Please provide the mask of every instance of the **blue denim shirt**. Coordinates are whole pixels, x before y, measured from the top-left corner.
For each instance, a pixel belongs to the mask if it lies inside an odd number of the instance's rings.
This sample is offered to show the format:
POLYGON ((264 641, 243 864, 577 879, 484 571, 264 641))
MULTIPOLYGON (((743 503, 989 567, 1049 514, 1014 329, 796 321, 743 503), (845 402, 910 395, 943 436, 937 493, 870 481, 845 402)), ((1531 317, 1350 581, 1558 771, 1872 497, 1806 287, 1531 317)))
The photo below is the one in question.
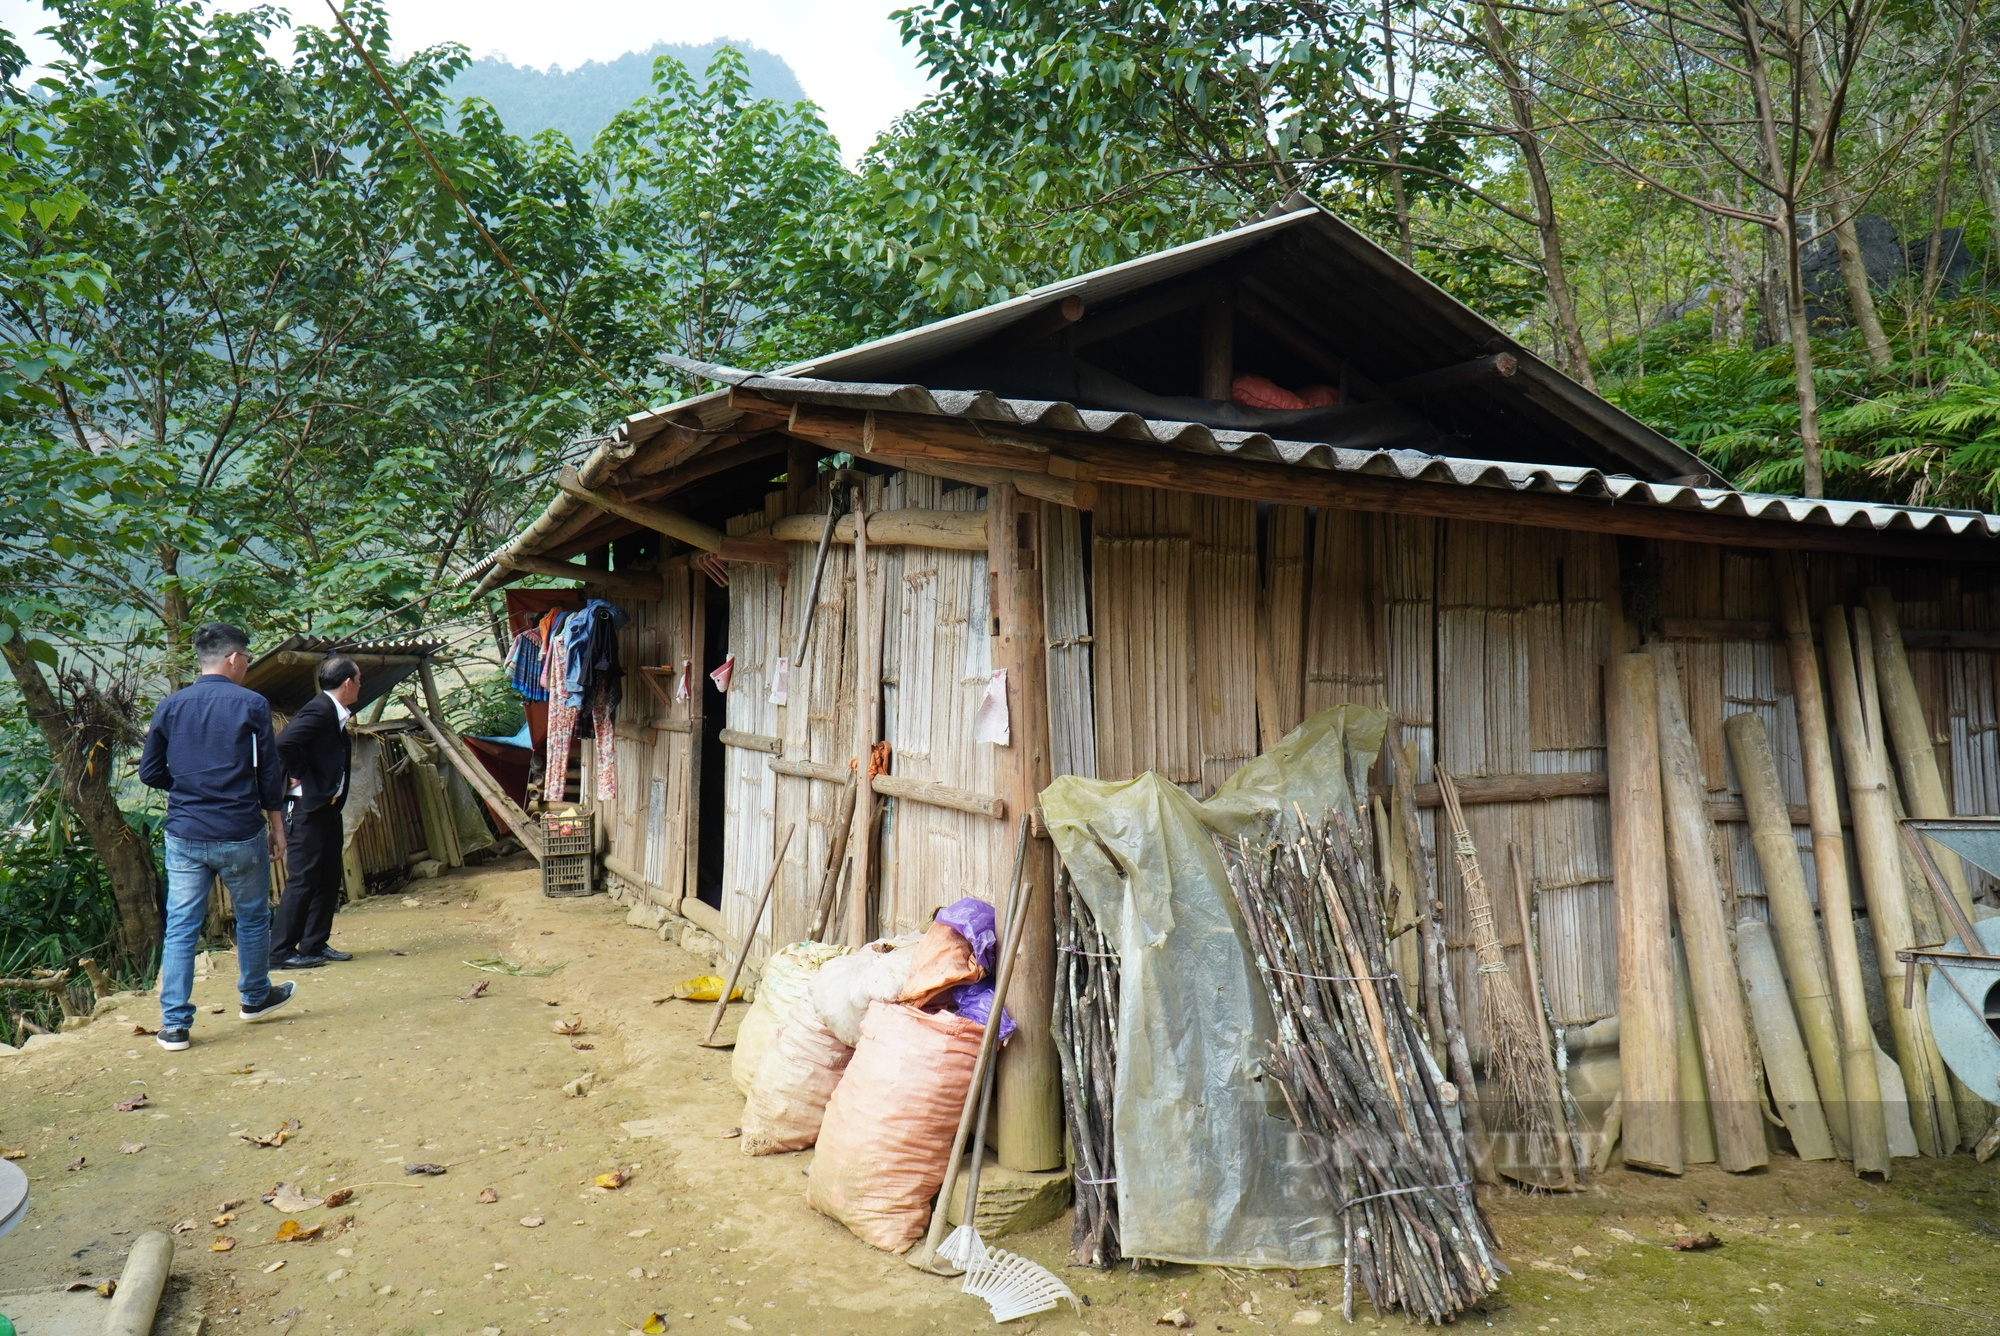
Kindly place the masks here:
POLYGON ((217 674, 204 674, 189 686, 164 698, 156 708, 143 747, 138 771, 143 784, 169 793, 166 832, 182 839, 240 841, 260 835, 265 827, 263 812, 279 810, 284 803, 285 775, 277 752, 269 704, 264 697, 217 674))

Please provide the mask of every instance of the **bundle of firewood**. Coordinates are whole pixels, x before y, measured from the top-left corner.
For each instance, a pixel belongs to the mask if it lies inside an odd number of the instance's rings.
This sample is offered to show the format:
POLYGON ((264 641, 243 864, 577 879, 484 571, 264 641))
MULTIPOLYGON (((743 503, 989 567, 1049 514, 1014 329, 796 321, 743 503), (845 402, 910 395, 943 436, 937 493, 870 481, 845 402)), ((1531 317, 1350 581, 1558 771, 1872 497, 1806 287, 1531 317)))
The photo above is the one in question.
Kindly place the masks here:
POLYGON ((1229 873, 1274 1013, 1277 1031, 1267 1063, 1313 1153, 1317 1170, 1340 1215, 1346 1254, 1342 1311, 1352 1321, 1356 1283, 1381 1314, 1398 1309, 1433 1324, 1449 1320, 1493 1291, 1505 1269, 1474 1197, 1466 1143, 1453 1106, 1461 1096, 1436 1068, 1391 966, 1381 891, 1364 838, 1336 813, 1285 841, 1260 847, 1242 841, 1226 851, 1229 873))
POLYGON ((1064 1110, 1075 1157, 1075 1207, 1071 1253, 1083 1264, 1107 1269, 1121 1260, 1113 1128, 1119 971, 1118 957, 1074 887, 1066 869, 1060 869, 1057 898, 1057 978, 1053 1018, 1064 1089, 1064 1110))

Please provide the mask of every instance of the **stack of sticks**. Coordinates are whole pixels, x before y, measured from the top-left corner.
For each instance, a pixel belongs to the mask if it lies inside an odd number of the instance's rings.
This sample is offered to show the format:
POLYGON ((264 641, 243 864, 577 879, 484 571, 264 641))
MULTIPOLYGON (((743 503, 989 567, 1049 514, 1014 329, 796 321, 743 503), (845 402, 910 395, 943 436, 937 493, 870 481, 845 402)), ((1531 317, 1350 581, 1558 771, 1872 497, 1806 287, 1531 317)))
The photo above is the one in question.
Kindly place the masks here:
POLYGON ((1074 1152, 1075 1190, 1071 1253, 1080 1264, 1108 1269, 1121 1260, 1112 1119, 1114 1105, 1116 1040, 1120 969, 1116 952, 1075 890, 1067 870, 1059 868, 1056 899, 1057 974, 1053 1018, 1064 1091, 1064 1112, 1074 1152))
POLYGON ((1467 1145, 1450 1109, 1461 1096, 1437 1069, 1393 967, 1384 922, 1388 912, 1364 836, 1336 812, 1316 826, 1301 820, 1296 836, 1260 849, 1243 842, 1226 851, 1229 874, 1277 1022, 1268 1065, 1313 1153, 1316 1168, 1341 1217, 1344 1247, 1343 1314, 1352 1322, 1356 1282, 1379 1314, 1398 1309, 1432 1324, 1447 1321, 1496 1290, 1502 1266, 1493 1236, 1474 1198, 1467 1145))

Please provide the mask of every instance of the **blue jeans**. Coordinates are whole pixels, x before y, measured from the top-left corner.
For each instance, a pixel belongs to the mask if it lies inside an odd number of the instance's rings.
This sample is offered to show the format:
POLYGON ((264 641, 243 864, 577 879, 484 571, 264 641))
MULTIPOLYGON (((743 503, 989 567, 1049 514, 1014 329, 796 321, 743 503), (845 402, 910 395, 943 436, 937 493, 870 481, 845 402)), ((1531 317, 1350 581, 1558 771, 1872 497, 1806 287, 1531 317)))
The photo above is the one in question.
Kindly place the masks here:
POLYGON ((245 1005, 262 1004, 269 990, 270 856, 267 834, 241 841, 193 840, 166 834, 167 904, 160 978, 162 1029, 189 1029, 196 1012, 191 1000, 196 942, 206 915, 210 885, 219 876, 234 901, 240 995, 245 1005))

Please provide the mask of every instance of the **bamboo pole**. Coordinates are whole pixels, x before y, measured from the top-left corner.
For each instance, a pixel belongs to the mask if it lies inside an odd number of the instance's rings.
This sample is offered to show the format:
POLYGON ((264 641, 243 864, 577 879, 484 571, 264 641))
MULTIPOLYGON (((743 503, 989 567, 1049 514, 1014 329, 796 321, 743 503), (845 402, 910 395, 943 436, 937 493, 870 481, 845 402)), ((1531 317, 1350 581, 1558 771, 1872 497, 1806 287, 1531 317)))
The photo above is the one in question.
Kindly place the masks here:
POLYGON ((1775 763, 1762 718, 1745 711, 1725 720, 1725 730, 1742 788, 1753 841, 1766 890, 1767 904, 1803 1040, 1810 1058, 1820 1104, 1835 1148, 1843 1159, 1853 1156, 1839 1033, 1830 979, 1775 763))
POLYGON ((1770 924, 1748 918, 1737 923, 1738 962, 1773 1100, 1801 1160, 1834 1159, 1835 1150, 1799 1026, 1788 1000, 1770 924))
POLYGON ((1655 664, 1646 653, 1614 656, 1606 665, 1605 704, 1614 885, 1618 896, 1619 1038, 1622 1123, 1625 1163, 1678 1175, 1684 1167, 1668 881, 1661 789, 1655 664))
POLYGON ((1517 848, 1510 842, 1508 849, 1510 872, 1521 935, 1529 1006, 1535 1016, 1542 1043, 1542 1076, 1547 1100, 1562 1124, 1561 1133, 1555 1139, 1559 1190, 1575 1190, 1581 1186, 1560 1083, 1554 1064, 1555 1040, 1544 1005, 1544 996, 1540 973, 1539 944, 1532 929, 1533 917, 1529 892, 1517 848))
POLYGON ((790 823, 781 839, 728 975, 720 992, 707 1029, 698 1044, 704 1047, 711 1047, 733 991, 745 965, 783 865, 783 861, 796 828, 796 823, 790 823))
MULTIPOLYGON (((874 745, 879 737, 881 710, 881 629, 871 592, 872 573, 868 561, 864 485, 853 490, 853 512, 857 522, 854 563, 857 659, 856 713, 854 723, 854 753, 858 776, 873 780, 869 773, 874 745)), ((850 889, 847 922, 848 945, 856 950, 868 942, 871 881, 873 876, 873 834, 876 803, 872 783, 859 783, 848 846, 854 851, 854 875, 850 889)))
POLYGON ((1646 648, 1655 658, 1663 805, 1669 873, 1675 908, 1683 937, 1716 1138, 1718 1164, 1730 1172, 1744 1172, 1769 1163, 1755 1052, 1716 870, 1718 861, 1699 758, 1689 724, 1673 645, 1655 644, 1646 648))
POLYGON ((1838 1018, 1853 1164, 1857 1173, 1890 1174, 1890 1157, 1872 1034, 1861 971, 1827 713, 1802 572, 1786 552, 1773 559, 1773 577, 1787 642, 1813 844, 1819 907, 1824 925, 1830 975, 1838 1018))
POLYGON ((1682 1155, 1687 1164, 1711 1164, 1717 1161, 1716 1140, 1703 1064, 1698 1025, 1694 1012, 1686 953, 1678 933, 1671 939, 1674 962, 1674 997, 1676 1028, 1676 1079, 1681 1118, 1682 1155))
POLYGON ((1910 1115, 1920 1152, 1931 1157, 1950 1153, 1957 1144, 1956 1115, 1947 1098, 1940 1098, 1947 1082, 1930 1036, 1921 977, 1906 980, 1916 1003, 1905 1007, 1906 968, 1895 954, 1915 944, 1896 820, 1882 753, 1870 745, 1859 678, 1845 609, 1828 607, 1822 617, 1823 640, 1856 835, 1856 847, 1892 1033, 1909 1100, 1910 1115))
MULTIPOLYGON (((1886 588, 1878 585, 1863 591, 1873 634, 1876 671, 1886 725, 1909 816, 1937 819, 1953 816, 1952 805, 1944 787, 1931 734, 1905 648, 1892 598, 1886 588)), ((1955 853, 1940 849, 1934 855, 1935 863, 1963 912, 1969 917, 1973 911, 1972 897, 1962 864, 1955 853)))

